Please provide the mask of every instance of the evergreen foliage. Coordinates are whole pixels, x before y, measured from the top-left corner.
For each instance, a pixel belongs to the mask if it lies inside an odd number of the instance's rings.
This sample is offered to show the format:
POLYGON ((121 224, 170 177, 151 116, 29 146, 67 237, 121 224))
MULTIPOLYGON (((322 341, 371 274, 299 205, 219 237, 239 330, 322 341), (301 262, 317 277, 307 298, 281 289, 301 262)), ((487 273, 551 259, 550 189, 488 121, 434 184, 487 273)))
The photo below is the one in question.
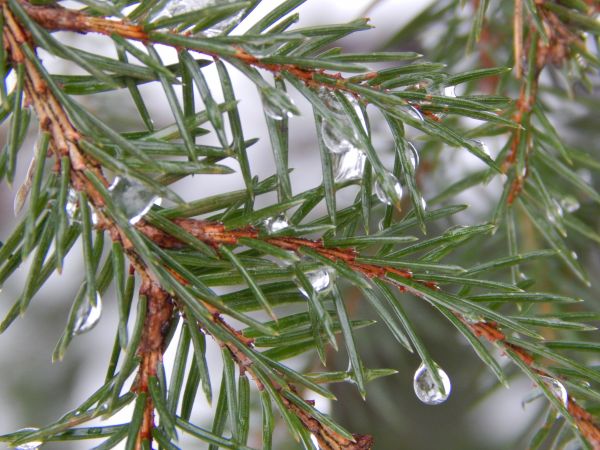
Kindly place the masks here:
POLYGON ((105 383, 78 407, 43 428, 20 430, 0 437, 8 445, 23 449, 54 441, 102 439, 97 449, 177 448, 182 435, 192 436, 201 448, 251 449, 250 430, 262 430, 258 448, 273 449, 274 429, 287 428, 288 440, 308 449, 370 449, 374 446, 371 434, 353 434, 313 405, 311 394, 335 400, 334 383, 351 383, 366 398, 368 382, 397 372, 371 363, 363 351, 373 316, 387 327, 386 341, 415 354, 422 362, 414 386, 424 403, 442 403, 451 392, 447 377, 424 335, 439 326, 438 338, 460 334, 474 352, 461 358, 478 358, 501 385, 524 373, 548 400, 547 420, 518 445, 534 448, 600 448, 598 345, 596 328, 588 323, 600 320, 591 262, 598 243, 597 141, 598 73, 600 66, 600 6, 593 0, 435 1, 394 36, 385 49, 371 53, 347 53, 334 45, 341 37, 370 28, 367 19, 325 26, 298 27, 296 10, 305 0, 285 0, 240 33, 235 32, 261 1, 77 0, 81 8, 68 9, 53 1, 2 0, 0 49, 0 117, 8 134, 0 155, 0 179, 18 187, 14 205, 21 221, 0 247, 0 284, 28 261, 28 275, 22 292, 0 324, 2 332, 26 312, 39 289, 62 268, 66 256, 79 245, 83 251, 82 280, 52 359, 60 361, 77 335, 92 329, 100 315, 102 296, 112 288, 119 315, 105 383), (291 97, 301 98, 312 110, 323 181, 317 187, 299 191, 292 181, 289 155, 303 150, 290 146, 289 131, 300 111, 291 97), (256 86, 269 135, 275 172, 265 179, 255 176, 250 154, 256 139, 245 130, 231 71, 238 71, 256 86), (139 113, 138 128, 123 131, 101 118, 80 100, 116 92, 130 96, 139 113), (246 188, 184 199, 173 183, 194 175, 199 187, 218 175, 238 173, 246 188), (64 42, 56 31, 103 34, 114 47, 114 58, 92 53, 64 42), (156 128, 142 85, 159 85, 174 122, 156 128), (15 179, 17 161, 25 157, 22 143, 30 130, 37 129, 37 143, 25 181, 15 179), (79 76, 51 73, 39 50, 81 68, 79 76), (293 370, 288 360, 312 351, 323 364, 317 372, 293 370), (203 398, 215 406, 211 424, 194 422, 191 408, 203 398), (471 216, 457 199, 486 186, 488 195, 471 216), (127 405, 133 406, 129 423, 106 425, 92 420, 110 418, 127 405), (332 369, 331 348, 347 356, 348 370, 332 369), (212 340, 221 348, 222 362, 207 360, 206 351, 212 340), (177 53, 178 62, 165 65, 159 50, 166 45, 177 53), (381 148, 372 138, 384 128, 392 148, 381 148), (176 348, 173 368, 162 366, 167 347, 176 348), (430 306, 421 318, 409 306, 416 301, 430 306), (470 154, 477 162, 475 172, 459 168, 470 154), (416 40, 426 58, 402 46, 416 40), (219 84, 208 82, 206 69, 218 71, 219 84), (340 192, 356 194, 353 201, 344 205, 340 192), (207 134, 219 145, 201 144, 207 134), (499 143, 490 154, 484 141, 499 143))

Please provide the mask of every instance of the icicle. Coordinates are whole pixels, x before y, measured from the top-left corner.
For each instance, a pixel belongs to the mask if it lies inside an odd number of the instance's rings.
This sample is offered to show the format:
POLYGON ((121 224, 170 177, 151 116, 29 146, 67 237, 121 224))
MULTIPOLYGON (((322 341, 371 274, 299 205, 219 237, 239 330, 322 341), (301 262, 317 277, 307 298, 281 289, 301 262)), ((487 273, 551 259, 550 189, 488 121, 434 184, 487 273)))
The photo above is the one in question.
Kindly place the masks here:
POLYGON ((433 377, 425 365, 422 363, 415 373, 413 381, 414 390, 419 400, 428 405, 436 405, 445 402, 451 393, 451 384, 448 375, 439 367, 435 367, 443 383, 443 391, 436 383, 433 377))
POLYGON ((155 203, 158 204, 162 199, 152 192, 143 184, 120 177, 116 177, 109 189, 112 194, 113 200, 115 204, 126 216, 130 224, 135 224, 148 212, 155 203))

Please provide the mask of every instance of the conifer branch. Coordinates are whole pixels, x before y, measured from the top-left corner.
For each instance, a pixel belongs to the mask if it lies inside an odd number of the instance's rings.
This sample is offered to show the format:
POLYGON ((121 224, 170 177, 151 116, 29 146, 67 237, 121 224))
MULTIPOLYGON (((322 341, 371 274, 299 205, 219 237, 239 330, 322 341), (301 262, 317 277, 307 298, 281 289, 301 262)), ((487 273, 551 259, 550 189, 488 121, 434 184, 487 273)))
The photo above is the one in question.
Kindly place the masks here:
MULTIPOLYGON (((154 413, 157 407, 151 395, 151 384, 166 348, 168 331, 175 308, 186 315, 186 304, 146 261, 124 227, 107 210, 102 188, 109 186, 102 164, 85 150, 88 137, 75 126, 56 91, 40 69, 41 65, 35 54, 36 44, 31 35, 15 16, 8 4, 18 1, 28 15, 47 30, 69 30, 83 33, 94 32, 141 41, 152 41, 153 34, 147 32, 140 26, 122 21, 105 19, 55 6, 35 6, 20 0, 2 0, 2 7, 5 24, 3 37, 10 65, 25 67, 24 93, 37 115, 41 129, 48 132, 50 137, 48 156, 54 157, 54 171, 59 173, 66 158, 70 162, 69 183, 75 190, 86 195, 99 218, 97 229, 107 231, 114 243, 120 243, 141 281, 139 295, 147 299, 147 308, 137 355, 140 359, 137 376, 131 390, 145 400, 142 420, 135 441, 136 450, 152 444, 155 427, 154 413)), ((228 228, 220 222, 174 217, 169 223, 220 253, 230 246, 244 245, 240 239, 263 242, 301 256, 314 254, 372 280, 376 279, 421 298, 440 290, 437 282, 419 278, 406 268, 371 261, 353 248, 329 247, 325 241, 285 235, 265 235, 250 224, 242 228, 228 228)), ((205 322, 194 317, 185 317, 229 352, 241 374, 250 373, 259 390, 274 388, 280 402, 317 440, 323 450, 366 450, 372 448, 373 440, 367 435, 345 436, 305 407, 311 403, 297 396, 297 388, 283 376, 281 380, 263 373, 255 365, 260 353, 253 348, 253 340, 228 324, 222 317, 228 313, 199 295, 195 298, 207 314, 205 322)), ((515 129, 511 137, 510 152, 502 169, 507 172, 518 160, 520 151, 524 151, 525 169, 529 151, 525 130, 529 127, 529 114, 536 101, 539 74, 549 60, 557 61, 566 56, 566 47, 571 44, 571 35, 556 13, 540 4, 538 8, 545 21, 557 30, 546 45, 535 34, 527 44, 533 57, 521 87, 520 98, 512 120, 523 128, 515 129)), ((194 49, 216 58, 232 58, 247 66, 267 70, 277 75, 285 73, 308 86, 357 93, 351 83, 373 79, 378 75, 371 72, 354 79, 299 64, 283 64, 267 63, 233 44, 225 54, 207 49, 194 49)), ((539 376, 557 378, 548 370, 536 363, 535 353, 516 343, 503 332, 501 324, 489 319, 473 321, 454 309, 453 314, 476 336, 497 345, 539 376)), ((595 450, 600 449, 600 428, 591 415, 569 395, 566 407, 577 428, 595 450)), ((189 244, 149 220, 141 219, 134 227, 137 232, 162 249, 184 249, 189 244)), ((175 267, 163 267, 182 287, 192 283, 188 273, 175 267)), ((525 173, 518 172, 506 201, 511 204, 520 193, 525 173)), ((425 109, 424 114, 434 121, 439 119, 425 109)), ((372 84, 367 88, 376 93, 380 86, 372 84)), ((515 34, 516 47, 520 48, 520 35, 515 34)), ((405 101, 419 109, 419 102, 405 101)))

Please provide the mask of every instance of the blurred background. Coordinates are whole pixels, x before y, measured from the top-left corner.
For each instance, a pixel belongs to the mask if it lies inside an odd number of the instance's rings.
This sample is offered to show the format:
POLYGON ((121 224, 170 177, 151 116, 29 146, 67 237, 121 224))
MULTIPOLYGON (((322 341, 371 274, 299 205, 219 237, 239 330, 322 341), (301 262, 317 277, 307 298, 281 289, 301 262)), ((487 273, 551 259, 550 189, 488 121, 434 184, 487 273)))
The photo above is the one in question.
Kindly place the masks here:
MULTIPOLYGON (((510 390, 500 386, 458 334, 428 306, 411 297, 402 298, 406 311, 415 321, 431 353, 452 379, 452 395, 448 401, 438 406, 426 406, 416 399, 412 386, 413 374, 420 362, 417 356, 409 353, 394 340, 384 326, 379 324, 356 332, 360 350, 368 367, 390 367, 398 370, 398 374, 371 382, 364 402, 352 385, 332 386, 340 401, 332 403, 316 398, 319 409, 330 413, 352 432, 374 434, 377 450, 484 449, 488 450, 522 448, 547 403, 540 399, 524 404, 532 390, 532 384, 508 366, 510 390)), ((80 246, 76 244, 68 258, 62 275, 53 277, 35 297, 31 308, 0 337, 0 435, 24 427, 40 427, 78 405, 102 384, 113 343, 117 319, 116 305, 111 290, 104 295, 102 318, 93 330, 76 338, 63 361, 52 364, 51 355, 63 329, 72 300, 82 280, 80 246)), ((416 29, 411 38, 398 40, 393 37, 412 18, 430 5, 429 1, 383 0, 367 11, 374 29, 351 35, 340 43, 348 52, 366 52, 378 50, 385 46, 389 49, 424 53, 426 58, 448 63, 451 73, 471 67, 473 59, 445 61, 440 51, 434 51, 427 46, 448 31, 445 21, 424 33, 416 29)), ((313 117, 306 103, 292 91, 292 95, 303 114, 290 120, 290 163, 294 193, 321 184, 320 162, 313 117)), ((259 137, 260 141, 251 150, 253 173, 261 178, 272 175, 275 171, 263 116, 256 113, 260 100, 253 85, 240 74, 232 70, 233 82, 240 104, 246 138, 259 137)), ((300 25, 338 23, 361 17, 373 2, 369 0, 309 0, 300 9, 300 25)), ((136 109, 127 96, 113 93, 81 98, 81 102, 108 123, 120 130, 134 129, 138 126, 136 109)), ((471 204, 469 210, 452 221, 437 223, 429 230, 432 236, 457 223, 474 223, 485 220, 496 200, 500 180, 495 179, 487 186, 466 192, 452 202, 471 204)), ((433 177, 424 176, 421 185, 427 199, 445 184, 484 166, 465 152, 448 149, 430 163, 453 168, 433 177)), ((177 184, 177 190, 187 200, 244 187, 241 175, 192 176, 177 184)), ((19 219, 13 212, 14 194, 25 174, 30 159, 23 151, 14 187, 0 190, 0 241, 5 239, 19 219)), ((172 122, 163 93, 158 86, 145 85, 141 87, 143 95, 151 96, 152 115, 157 126, 172 122)), ((25 285, 26 265, 4 285, 0 294, 0 317, 7 312, 25 285)), ((113 55, 109 42, 101 37, 59 33, 60 38, 86 50, 113 55)), ((490 255, 503 251, 504 236, 475 242, 465 253, 471 261, 488 260, 490 255)), ((373 114, 371 121, 375 143, 389 165, 393 159, 391 138, 373 114)), ((375 317, 356 292, 349 290, 345 292, 349 308, 355 317, 375 317)), ((71 65, 41 52, 46 66, 54 73, 80 73, 71 65)), ((599 273, 600 258, 595 250, 582 248, 580 255, 586 262, 593 281, 599 273)), ((317 357, 311 354, 293 361, 293 367, 305 370, 322 370, 317 357)), ((205 405, 199 398, 193 415, 209 427, 213 406, 205 405)), ((346 354, 332 352, 328 356, 332 370, 346 370, 346 354)), ((275 449, 296 449, 280 423, 275 449)), ((211 342, 209 352, 216 361, 212 389, 218 389, 221 356, 211 342)), ((248 23, 282 1, 266 0, 248 19, 248 23)), ((498 153, 504 137, 485 141, 493 155, 498 153)), ((340 193, 340 201, 351 202, 356 192, 348 189, 340 193)), ((544 266, 530 266, 529 275, 543 278, 544 266)), ((260 419, 254 423, 257 436, 248 443, 260 447, 260 419)), ((205 448, 182 437, 182 449, 205 448)), ((169 49, 162 49, 163 60, 168 63, 175 58, 169 49)), ((90 448, 100 441, 88 441, 68 448, 90 448)), ((415 134, 414 141, 422 155, 428 155, 415 134)), ((167 364, 173 357, 174 340, 165 357, 167 364)), ((262 196, 257 205, 271 203, 274 197, 262 196)), ((125 409, 114 421, 125 420, 131 410, 125 409)), ((0 129, 0 145, 7 139, 5 127, 0 129)), ((203 143, 213 144, 217 142, 209 135, 201 138, 203 143)), ((205 68, 208 79, 215 81, 216 73, 205 68)), ((467 5, 458 14, 469 15, 473 10, 467 5)), ((48 443, 43 448, 65 448, 48 443)), ((587 291, 582 295, 589 299, 593 292, 587 291)), ((30 139, 26 147, 32 149, 34 142, 30 139)))

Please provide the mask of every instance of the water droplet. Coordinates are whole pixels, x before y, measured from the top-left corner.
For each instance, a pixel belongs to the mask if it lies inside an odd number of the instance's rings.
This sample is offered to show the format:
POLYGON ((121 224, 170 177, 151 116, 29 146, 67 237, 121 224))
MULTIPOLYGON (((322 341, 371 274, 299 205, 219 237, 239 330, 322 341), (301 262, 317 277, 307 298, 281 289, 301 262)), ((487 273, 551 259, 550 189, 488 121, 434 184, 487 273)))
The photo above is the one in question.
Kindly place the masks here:
POLYGON ((262 222, 268 233, 275 233, 279 231, 289 227, 289 223, 285 214, 281 214, 266 219, 262 222))
MULTIPOLYGON (((15 447, 15 450, 36 450, 41 444, 42 446, 43 441, 31 441, 19 445, 19 446, 15 447)), ((19 433, 31 433, 39 431, 39 429, 30 427, 28 428, 24 428, 17 431, 19 433)))
POLYGON ((78 312, 73 330, 73 335, 79 335, 92 329, 98 322, 101 316, 102 310, 102 300, 100 295, 97 291, 96 296, 96 303, 94 304, 87 302, 81 306, 78 312))
POLYGON ((443 92, 444 96, 449 97, 456 97, 455 86, 451 85, 452 86, 446 86, 443 88, 443 92))
MULTIPOLYGON (((311 284, 314 290, 318 294, 324 294, 328 292, 333 286, 332 282, 335 275, 327 268, 306 272, 305 275, 308 280, 311 284)), ((305 289, 299 287, 300 292, 306 297, 309 296, 305 289)))
POLYGON ((563 210, 560 204, 554 199, 552 198, 551 203, 547 209, 546 216, 549 222, 555 225, 559 224, 562 220, 563 216, 563 210))
POLYGON ((424 210, 426 210, 427 206, 426 200, 422 197, 420 197, 421 208, 424 210))
POLYGON ((436 405, 445 402, 450 395, 451 387, 450 379, 447 374, 439 367, 435 367, 443 383, 443 390, 437 385, 427 367, 422 363, 415 373, 413 380, 414 391, 418 398, 424 403, 430 405, 436 405))
POLYGON ((575 259, 573 260, 577 260, 579 259, 578 255, 575 251, 571 251, 570 254, 571 258, 575 259))
POLYGON ((545 376, 540 376, 540 377, 548 387, 554 396, 560 400, 563 406, 567 407, 568 403, 568 394, 566 389, 562 383, 556 379, 551 377, 545 376))
POLYGON ((576 198, 572 196, 564 196, 560 201, 560 205, 563 210, 568 212, 569 213, 573 213, 577 211, 580 207, 580 204, 576 198))
POLYGON ((273 120, 283 120, 285 117, 290 118, 294 116, 295 104, 293 100, 284 92, 273 88, 263 91, 262 100, 265 114, 273 120), (278 100, 282 100, 276 103, 274 99, 276 95, 279 96, 278 100), (272 91, 278 92, 274 95, 272 91))
MULTIPOLYGON (((334 153, 342 153, 359 146, 359 135, 351 119, 347 116, 345 108, 333 92, 325 88, 320 88, 318 92, 319 97, 331 112, 332 112, 339 123, 324 119, 321 125, 321 133, 324 144, 334 153)), ((366 120, 359 103, 354 96, 347 94, 343 94, 351 105, 362 126, 365 131, 367 130, 366 120)))
POLYGON ((481 152, 489 157, 490 157, 490 152, 488 147, 487 144, 480 140, 474 139, 467 140, 481 152))
MULTIPOLYGON (((321 135, 324 145, 333 153, 343 153, 356 148, 353 139, 349 139, 344 129, 338 127, 334 124, 324 119, 321 124, 321 135)), ((352 129, 350 121, 346 119, 342 121, 349 129, 352 129)))
POLYGON ((155 202, 159 201, 159 197, 148 189, 146 186, 138 182, 117 176, 108 190, 112 193, 113 202, 125 215, 131 225, 135 224, 149 211, 155 202))
POLYGON ((362 179, 367 154, 353 146, 351 149, 337 155, 337 163, 335 167, 335 181, 339 182, 356 179, 362 179))
POLYGON ((405 147, 405 151, 407 158, 411 164, 414 170, 415 169, 416 169, 419 163, 419 155, 417 150, 414 145, 410 142, 407 142, 405 147))
MULTIPOLYGON (((394 203, 394 199, 390 197, 383 187, 381 182, 377 179, 374 185, 374 191, 378 199, 383 203, 390 205, 394 203)), ((393 186, 394 191, 398 200, 401 200, 403 194, 403 190, 401 184, 394 175, 388 172, 384 175, 387 179, 386 182, 393 186)))
POLYGON ((464 321, 470 324, 475 324, 485 322, 484 318, 480 315, 479 315, 472 313, 464 313, 466 314, 462 314, 464 321))

